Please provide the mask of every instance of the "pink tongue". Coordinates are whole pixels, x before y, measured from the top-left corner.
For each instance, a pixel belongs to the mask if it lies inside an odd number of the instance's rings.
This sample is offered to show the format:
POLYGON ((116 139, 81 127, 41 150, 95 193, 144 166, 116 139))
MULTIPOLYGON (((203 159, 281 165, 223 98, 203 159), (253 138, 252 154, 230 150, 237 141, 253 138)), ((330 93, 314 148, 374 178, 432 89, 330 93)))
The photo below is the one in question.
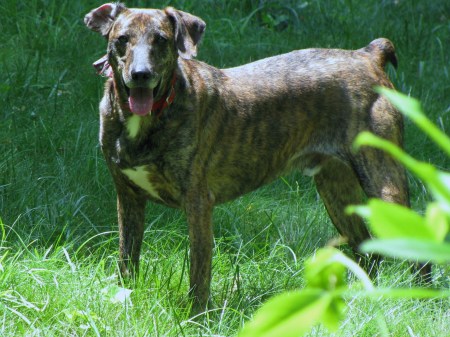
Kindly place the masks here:
POLYGON ((129 106, 131 111, 132 112, 138 115, 145 115, 151 112, 152 107, 153 103, 153 93, 152 89, 146 88, 130 88, 129 106))

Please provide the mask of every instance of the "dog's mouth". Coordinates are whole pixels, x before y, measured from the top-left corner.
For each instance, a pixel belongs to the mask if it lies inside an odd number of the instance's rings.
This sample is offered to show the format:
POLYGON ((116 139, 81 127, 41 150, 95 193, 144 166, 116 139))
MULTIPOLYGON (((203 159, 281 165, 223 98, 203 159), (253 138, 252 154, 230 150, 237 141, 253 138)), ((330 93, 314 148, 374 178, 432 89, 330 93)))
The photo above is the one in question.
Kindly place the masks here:
POLYGON ((128 99, 129 107, 132 113, 143 116, 148 114, 151 112, 153 104, 153 89, 148 88, 144 87, 138 87, 136 88, 130 88, 126 91, 128 91, 128 99))
MULTIPOLYGON (((121 75, 122 81, 122 85, 125 90, 127 96, 128 106, 131 112, 137 115, 144 116, 150 114, 152 110, 154 102, 154 98, 158 93, 160 89, 161 81, 161 77, 157 81, 157 85, 153 88, 147 86, 137 87, 129 87, 123 77, 121 75)), ((92 64, 96 70, 98 74, 109 78, 113 78, 113 72, 111 67, 108 61, 108 56, 107 54, 92 64)))
POLYGON ((143 87, 133 87, 131 88, 124 84, 125 89, 128 96, 128 102, 129 108, 131 112, 137 115, 143 116, 147 115, 151 113, 154 101, 154 97, 159 89, 159 83, 155 88, 143 87))

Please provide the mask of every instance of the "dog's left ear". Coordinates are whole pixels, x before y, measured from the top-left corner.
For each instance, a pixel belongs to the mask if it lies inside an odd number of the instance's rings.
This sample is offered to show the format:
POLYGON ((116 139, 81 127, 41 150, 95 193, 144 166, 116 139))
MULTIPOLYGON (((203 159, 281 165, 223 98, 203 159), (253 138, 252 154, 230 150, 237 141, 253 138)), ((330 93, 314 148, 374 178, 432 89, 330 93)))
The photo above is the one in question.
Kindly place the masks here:
POLYGON ((100 33, 104 36, 107 37, 111 29, 114 22, 118 15, 127 9, 122 3, 107 3, 89 12, 84 18, 84 22, 88 28, 92 30, 100 33))
POLYGON ((171 20, 174 26, 175 42, 180 56, 186 59, 194 58, 197 54, 197 46, 203 35, 206 25, 206 23, 198 17, 182 11, 177 10, 171 7, 168 7, 164 10, 171 20))

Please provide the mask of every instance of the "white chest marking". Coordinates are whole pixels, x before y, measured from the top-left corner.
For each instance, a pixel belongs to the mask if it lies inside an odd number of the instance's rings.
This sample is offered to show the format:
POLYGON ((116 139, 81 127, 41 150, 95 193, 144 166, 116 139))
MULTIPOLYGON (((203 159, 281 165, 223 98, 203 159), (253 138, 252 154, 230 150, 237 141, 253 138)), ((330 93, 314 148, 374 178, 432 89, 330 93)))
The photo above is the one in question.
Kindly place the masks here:
POLYGON ((133 115, 128 118, 126 122, 126 127, 130 138, 135 138, 139 132, 141 121, 141 119, 142 117, 133 114, 133 115))
POLYGON ((158 194, 157 190, 154 187, 149 180, 149 172, 145 168, 145 166, 140 166, 136 167, 122 170, 123 173, 135 184, 149 193, 153 197, 162 200, 158 194))

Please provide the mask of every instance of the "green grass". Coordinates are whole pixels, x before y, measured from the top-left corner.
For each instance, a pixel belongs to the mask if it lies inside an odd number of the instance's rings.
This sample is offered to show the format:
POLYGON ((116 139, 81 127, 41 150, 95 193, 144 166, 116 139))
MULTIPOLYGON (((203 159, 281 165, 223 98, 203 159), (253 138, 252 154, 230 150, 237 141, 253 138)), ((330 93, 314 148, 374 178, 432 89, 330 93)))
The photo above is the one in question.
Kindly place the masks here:
MULTIPOLYGON (((98 103, 102 93, 103 80, 94 74, 90 64, 104 54, 105 41, 83 27, 82 18, 91 9, 101 4, 95 1, 5 0, 0 3, 0 164, 0 336, 232 336, 266 299, 280 291, 302 287, 302 261, 336 235, 309 178, 294 175, 234 201, 217 207, 214 216, 216 242, 214 259, 212 298, 215 307, 208 320, 191 321, 187 313, 187 231, 183 213, 159 206, 149 205, 141 275, 131 294, 132 305, 112 302, 101 290, 116 286, 117 241, 114 189, 98 146, 98 103)), ((389 69, 389 74, 398 89, 420 99, 432 120, 448 133, 450 128, 450 80, 449 76, 450 4, 446 0, 378 1, 325 0, 301 1, 189 1, 177 0, 169 4, 197 15, 207 21, 207 31, 199 52, 199 58, 218 67, 232 66, 294 49, 313 47, 360 48, 381 35, 394 41, 399 59, 399 70, 389 69), (266 6, 256 11, 260 2, 266 6)), ((352 299, 348 317, 337 334, 330 334, 323 327, 314 328, 310 336, 375 336, 378 328, 375 317, 379 313, 385 317, 392 336, 447 336, 450 329, 450 306, 448 301, 391 301, 371 302, 352 299)), ((406 148, 415 157, 449 169, 450 163, 411 123, 406 121, 406 148)), ((405 263, 389 261, 384 264, 378 284, 388 286, 409 286, 412 280, 405 263)), ((429 196, 419 181, 411 178, 413 207, 421 211, 429 196)), ((434 276, 437 286, 449 288, 449 267, 437 268, 434 276)), ((128 1, 129 6, 146 6, 146 1, 128 1)), ((164 7, 169 1, 152 1, 152 7, 164 7)))

